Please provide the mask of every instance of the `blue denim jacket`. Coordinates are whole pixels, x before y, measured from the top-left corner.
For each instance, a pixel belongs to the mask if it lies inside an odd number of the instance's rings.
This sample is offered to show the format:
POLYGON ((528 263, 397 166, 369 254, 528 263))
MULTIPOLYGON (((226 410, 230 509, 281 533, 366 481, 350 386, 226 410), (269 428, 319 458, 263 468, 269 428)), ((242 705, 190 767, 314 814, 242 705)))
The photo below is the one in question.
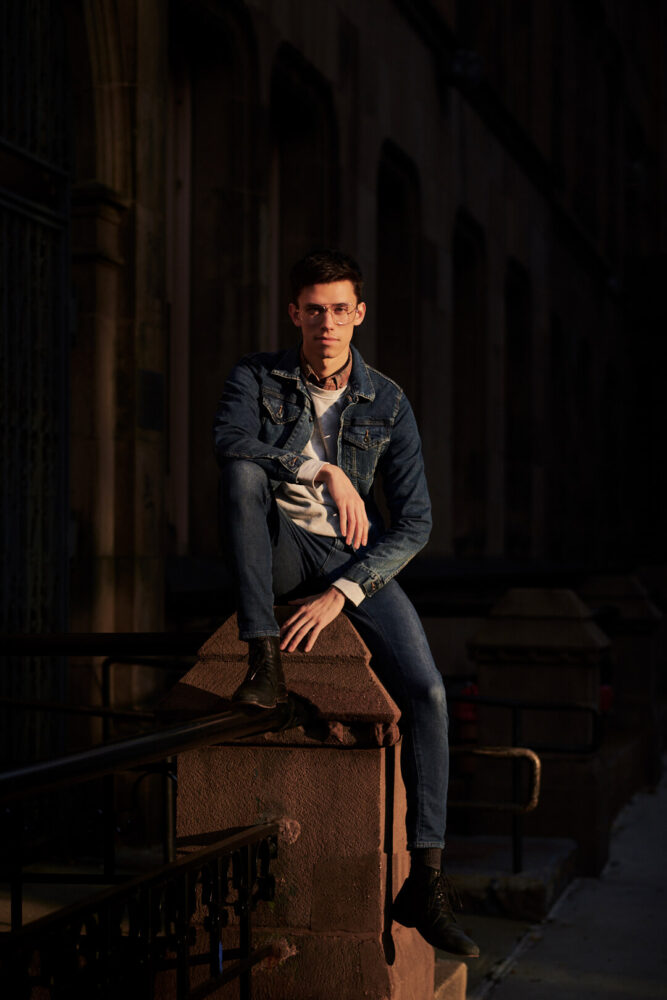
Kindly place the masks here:
MULTIPOLYGON (((357 562, 345 572, 345 577, 357 583, 368 597, 394 577, 427 542, 431 528, 431 511, 418 429, 410 404, 398 384, 366 364, 358 351, 352 346, 353 362, 337 444, 337 464, 343 469, 364 500, 370 524, 368 544, 357 551, 357 562), (381 477, 390 523, 386 527, 373 496, 373 487, 378 473, 381 477)), ((307 460, 301 453, 313 433, 313 419, 310 397, 302 377, 298 347, 282 352, 256 354, 244 357, 231 372, 218 407, 214 427, 215 451, 221 465, 230 460, 241 459, 255 461, 266 471, 275 489, 281 481, 296 482, 299 467, 307 460)))

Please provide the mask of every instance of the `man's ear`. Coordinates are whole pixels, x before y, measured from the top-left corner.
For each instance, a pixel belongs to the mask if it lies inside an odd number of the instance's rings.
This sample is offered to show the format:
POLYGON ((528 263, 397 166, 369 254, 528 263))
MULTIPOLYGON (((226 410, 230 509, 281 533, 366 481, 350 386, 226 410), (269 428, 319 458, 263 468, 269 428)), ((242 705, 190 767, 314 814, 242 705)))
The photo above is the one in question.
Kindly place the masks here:
POLYGON ((292 302, 289 302, 288 309, 289 315, 294 325, 300 328, 301 326, 301 321, 298 317, 298 306, 292 302))
POLYGON ((360 326, 363 321, 365 317, 366 311, 366 306, 365 302, 359 302, 357 305, 357 311, 354 322, 354 326, 360 326))

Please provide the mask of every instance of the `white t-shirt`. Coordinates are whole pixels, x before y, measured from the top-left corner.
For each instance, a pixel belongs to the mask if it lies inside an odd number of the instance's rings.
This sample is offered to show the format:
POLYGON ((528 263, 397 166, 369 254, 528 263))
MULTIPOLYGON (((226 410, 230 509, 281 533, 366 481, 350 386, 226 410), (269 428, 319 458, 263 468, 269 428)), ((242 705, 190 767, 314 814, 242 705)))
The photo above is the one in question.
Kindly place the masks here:
MULTIPOLYGON (((303 528, 315 534, 332 537, 341 537, 338 510, 325 484, 314 482, 315 477, 325 463, 338 465, 337 446, 341 415, 345 405, 343 398, 347 388, 328 390, 309 384, 308 388, 313 406, 313 434, 301 453, 308 459, 298 471, 296 483, 282 483, 276 496, 277 502, 289 517, 303 528)), ((357 606, 366 596, 359 585, 343 578, 336 581, 334 585, 357 606)))

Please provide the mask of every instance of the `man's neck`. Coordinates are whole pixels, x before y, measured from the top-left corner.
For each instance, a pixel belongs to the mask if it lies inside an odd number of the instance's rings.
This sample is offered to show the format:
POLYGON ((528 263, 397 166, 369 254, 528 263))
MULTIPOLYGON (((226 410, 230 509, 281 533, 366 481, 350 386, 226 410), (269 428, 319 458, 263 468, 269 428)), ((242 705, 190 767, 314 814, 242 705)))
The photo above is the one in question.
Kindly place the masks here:
POLYGON ((344 361, 340 363, 340 356, 336 359, 318 359, 318 370, 313 367, 302 349, 301 354, 301 362, 304 378, 309 382, 318 386, 323 389, 331 390, 344 388, 347 384, 351 373, 352 365, 352 357, 349 349, 344 361), (322 362, 328 362, 325 367, 322 362), (337 363, 339 367, 334 367, 337 363))
POLYGON ((304 357, 319 379, 323 379, 340 370, 347 362, 350 353, 347 350, 339 356, 332 358, 317 358, 313 359, 303 352, 304 357))

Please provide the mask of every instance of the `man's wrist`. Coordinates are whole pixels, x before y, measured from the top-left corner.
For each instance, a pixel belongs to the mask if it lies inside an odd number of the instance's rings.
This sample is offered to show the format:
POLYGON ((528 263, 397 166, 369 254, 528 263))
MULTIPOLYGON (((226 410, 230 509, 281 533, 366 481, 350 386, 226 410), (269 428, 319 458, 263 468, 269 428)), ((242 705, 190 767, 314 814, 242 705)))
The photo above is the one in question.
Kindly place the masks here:
POLYGON ((337 467, 330 464, 332 463, 325 462, 318 471, 315 476, 313 481, 317 483, 320 482, 329 482, 332 476, 332 471, 337 467))
POLYGON ((364 590, 356 583, 346 578, 341 577, 332 584, 332 587, 337 590, 343 595, 344 599, 348 600, 356 606, 359 606, 365 597, 364 590))

